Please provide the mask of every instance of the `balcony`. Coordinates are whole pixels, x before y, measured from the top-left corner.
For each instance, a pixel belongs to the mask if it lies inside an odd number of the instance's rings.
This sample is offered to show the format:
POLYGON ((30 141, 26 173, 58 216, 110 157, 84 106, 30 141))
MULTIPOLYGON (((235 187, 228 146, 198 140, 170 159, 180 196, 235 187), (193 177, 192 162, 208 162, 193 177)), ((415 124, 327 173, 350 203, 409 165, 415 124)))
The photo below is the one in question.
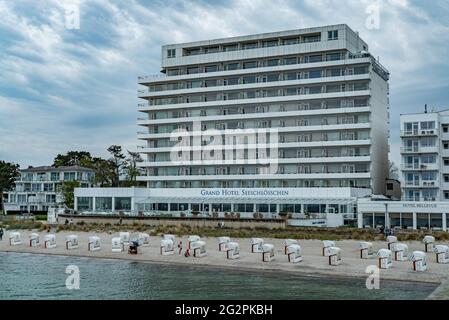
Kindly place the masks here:
POLYGON ((410 137, 417 136, 415 137, 426 136, 438 136, 438 130, 436 129, 433 129, 429 130, 401 130, 401 137, 410 137))
POLYGON ((401 147, 401 153, 404 154, 423 153, 437 153, 439 152, 438 147, 434 146, 432 147, 401 147))
POLYGON ((421 180, 419 181, 405 181, 403 187, 406 188, 411 188, 415 189, 418 188, 439 188, 439 181, 435 180, 436 181, 421 180))
POLYGON ((439 170, 439 165, 435 163, 433 164, 401 164, 401 170, 406 171, 423 171, 430 170, 434 171, 435 170, 439 170))

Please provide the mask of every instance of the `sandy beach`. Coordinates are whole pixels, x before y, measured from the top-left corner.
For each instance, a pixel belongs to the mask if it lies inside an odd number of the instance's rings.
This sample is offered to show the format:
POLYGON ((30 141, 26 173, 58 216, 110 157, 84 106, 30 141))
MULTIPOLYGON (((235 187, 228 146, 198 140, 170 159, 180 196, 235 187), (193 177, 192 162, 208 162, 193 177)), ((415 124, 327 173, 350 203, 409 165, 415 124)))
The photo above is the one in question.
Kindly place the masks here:
MULTIPOLYGON (((342 249, 342 264, 338 266, 328 266, 328 258, 321 256, 322 241, 316 240, 298 240, 302 248, 303 261, 295 264, 288 262, 281 239, 264 239, 266 243, 272 243, 275 247, 275 261, 262 262, 262 253, 251 253, 250 239, 231 239, 240 243, 240 258, 235 260, 226 260, 226 253, 218 251, 218 242, 216 238, 202 238, 207 244, 207 256, 201 258, 178 256, 177 251, 174 255, 164 256, 160 255, 160 243, 161 237, 151 237, 149 246, 139 247, 139 255, 130 255, 126 252, 111 252, 111 239, 118 234, 73 232, 62 232, 56 233, 57 248, 45 249, 42 245, 38 247, 28 247, 30 231, 21 231, 22 245, 9 246, 9 232, 6 232, 0 244, 0 252, 19 252, 41 254, 91 257, 96 258, 119 259, 151 263, 176 264, 207 267, 208 266, 247 270, 279 272, 290 272, 300 275, 317 276, 324 275, 336 277, 366 277, 365 269, 368 265, 377 265, 377 259, 360 259, 360 254, 357 247, 358 241, 350 240, 336 241, 336 246, 342 249), (88 236, 96 235, 101 238, 101 250, 93 252, 87 250, 88 236), (70 234, 78 234, 79 248, 72 250, 65 249, 65 237, 70 234)), ((424 272, 413 272, 411 261, 393 261, 393 268, 386 270, 381 270, 381 280, 392 280, 413 281, 433 283, 441 283, 446 280, 449 272, 449 264, 437 264, 435 254, 427 253, 428 270, 424 272)), ((423 251, 424 245, 420 242, 405 242, 409 247, 409 251, 419 250, 423 251)), ((386 242, 373 242, 375 252, 380 249, 388 247, 386 242)), ((176 238, 175 246, 182 239, 184 250, 187 246, 187 236, 176 238)), ((47 233, 39 233, 43 244, 43 238, 47 233)))

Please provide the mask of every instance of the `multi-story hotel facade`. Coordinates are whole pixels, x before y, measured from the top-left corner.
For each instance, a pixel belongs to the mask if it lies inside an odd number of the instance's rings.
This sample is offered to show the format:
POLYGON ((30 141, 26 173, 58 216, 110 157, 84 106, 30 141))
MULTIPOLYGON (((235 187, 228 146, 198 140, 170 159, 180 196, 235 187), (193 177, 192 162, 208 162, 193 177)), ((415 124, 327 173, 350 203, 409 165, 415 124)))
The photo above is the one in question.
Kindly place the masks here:
MULTIPOLYGON (((315 224, 341 225, 357 219, 357 198, 385 193, 385 181, 388 169, 389 101, 388 72, 369 52, 368 45, 345 24, 322 27, 168 45, 162 47, 162 74, 138 77, 138 82, 141 87, 137 96, 143 100, 137 107, 140 113, 138 139, 144 143, 139 150, 144 160, 140 165, 146 172, 137 180, 146 182, 148 188, 123 190, 77 189, 74 195, 84 211, 99 211, 92 205, 83 205, 107 197, 109 204, 126 194, 131 203, 131 211, 147 214, 178 214, 196 212, 211 216, 224 216, 237 213, 239 217, 275 217, 284 212, 300 219, 313 218, 315 224)), ((102 211, 114 210, 112 204, 102 211)))
POLYGON ((384 193, 388 161, 388 73, 368 52, 368 45, 346 25, 332 26, 162 46, 162 75, 139 78, 139 83, 147 88, 139 91, 139 97, 146 101, 138 106, 144 116, 137 121, 141 129, 137 136, 146 143, 140 151, 146 160, 142 165, 148 173, 138 179, 147 182, 148 188, 276 188, 351 187, 371 189, 375 193, 384 193), (268 141, 277 144, 277 154, 269 154, 269 159, 277 163, 277 171, 264 174, 256 151, 268 141), (272 137, 259 142, 259 134, 253 143, 240 137, 252 131, 262 129, 276 133, 276 140, 272 137), (217 154, 210 162, 204 161, 204 151, 210 143, 217 154), (178 135, 189 136, 180 143, 174 134, 175 130, 186 131, 178 135), (173 157, 176 151, 183 153, 182 158, 173 157), (186 146, 190 146, 191 153, 186 155, 186 146), (229 147, 237 151, 228 152, 229 147))
POLYGON ((20 170, 20 176, 15 182, 15 186, 13 190, 4 194, 4 208, 5 214, 10 213, 46 213, 49 208, 57 206, 63 202, 62 186, 64 182, 78 181, 81 188, 92 187, 95 172, 91 169, 79 166, 63 166, 59 167, 45 166, 39 166, 20 170))

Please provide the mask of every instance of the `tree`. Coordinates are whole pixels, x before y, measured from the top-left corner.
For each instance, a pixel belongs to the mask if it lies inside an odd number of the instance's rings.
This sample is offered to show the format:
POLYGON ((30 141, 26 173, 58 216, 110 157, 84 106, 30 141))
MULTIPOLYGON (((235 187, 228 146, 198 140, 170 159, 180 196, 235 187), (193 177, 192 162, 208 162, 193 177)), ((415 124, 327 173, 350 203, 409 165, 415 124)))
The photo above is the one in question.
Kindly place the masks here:
POLYGON ((79 187, 80 185, 79 181, 64 181, 62 185, 63 204, 68 208, 73 209, 74 207, 74 189, 79 187))
POLYGON ((15 184, 15 180, 20 176, 19 167, 19 165, 2 161, 0 159, 0 209, 3 210, 3 192, 12 190, 15 184))
POLYGON ((398 175, 399 170, 398 168, 393 161, 389 161, 389 168, 388 177, 389 179, 393 179, 398 180, 399 178, 399 173, 398 175))
POLYGON ((68 154, 62 155, 64 154, 59 154, 55 157, 54 161, 53 166, 57 167, 64 166, 71 166, 76 165, 83 166, 87 166, 92 162, 92 158, 90 153, 86 151, 70 151, 66 153, 68 154))
POLYGON ((135 178, 141 174, 141 170, 137 167, 137 163, 143 161, 139 153, 138 152, 134 152, 127 150, 128 156, 126 160, 125 161, 124 168, 124 172, 126 176, 126 177, 125 185, 128 187, 133 186, 137 186, 138 184, 137 179, 135 178))
POLYGON ((107 150, 111 155, 110 161, 114 168, 114 174, 115 172, 112 182, 112 186, 115 187, 119 187, 119 182, 122 171, 125 161, 124 161, 126 157, 125 156, 122 152, 122 147, 118 145, 111 145, 107 150))
POLYGON ((115 168, 110 161, 98 157, 94 157, 91 163, 88 167, 95 171, 94 184, 103 187, 110 187, 112 186, 115 174, 115 168))

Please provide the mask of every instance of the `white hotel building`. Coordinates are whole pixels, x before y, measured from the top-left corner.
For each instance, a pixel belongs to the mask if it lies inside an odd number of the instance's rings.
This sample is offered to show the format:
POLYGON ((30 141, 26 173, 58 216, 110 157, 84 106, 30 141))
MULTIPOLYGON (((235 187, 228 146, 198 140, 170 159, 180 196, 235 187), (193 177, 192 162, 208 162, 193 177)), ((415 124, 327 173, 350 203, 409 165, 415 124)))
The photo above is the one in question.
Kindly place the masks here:
MULTIPOLYGON (((147 185, 133 201, 133 211, 175 213, 196 211, 220 216, 230 211, 252 216, 256 213, 271 217, 285 211, 299 218, 304 217, 326 218, 326 214, 338 214, 345 223, 356 220, 356 203, 358 197, 384 193, 388 167, 389 105, 388 72, 369 52, 368 45, 346 25, 329 26, 169 45, 162 46, 161 75, 138 77, 138 83, 144 87, 137 92, 143 102, 137 106, 140 113, 138 138, 146 144, 138 150, 145 160, 141 165, 146 170, 146 175, 138 177, 138 181, 145 181, 147 185)), ((77 200, 88 204, 91 191, 78 190, 77 200)), ((88 205, 84 210, 96 211, 88 205)))

